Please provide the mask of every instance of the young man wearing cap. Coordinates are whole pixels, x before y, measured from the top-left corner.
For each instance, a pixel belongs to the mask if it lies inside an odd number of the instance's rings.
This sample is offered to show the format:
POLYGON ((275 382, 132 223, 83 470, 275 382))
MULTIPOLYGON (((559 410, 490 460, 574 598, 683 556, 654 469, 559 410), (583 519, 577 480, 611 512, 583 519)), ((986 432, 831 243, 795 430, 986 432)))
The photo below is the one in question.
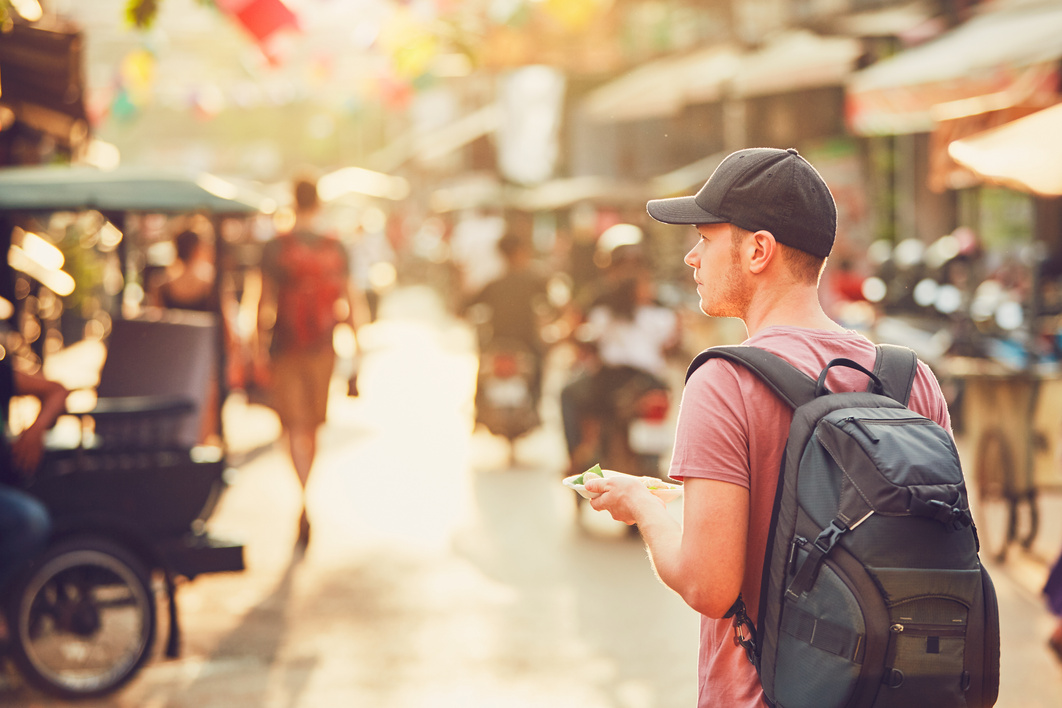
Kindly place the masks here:
MULTIPOLYGON (((588 481, 587 490, 603 493, 590 503, 625 523, 638 525, 659 578, 702 615, 699 664, 699 707, 758 708, 765 705, 756 670, 734 640, 732 621, 723 618, 740 594, 751 615, 759 608, 760 582, 778 474, 792 411, 749 371, 722 359, 711 359, 693 373, 683 393, 669 475, 684 482, 683 521, 677 524, 659 500, 634 478, 617 477, 588 481)), ((831 194, 817 171, 794 149, 753 148, 729 154, 696 196, 649 201, 649 215, 664 223, 694 225, 700 239, 683 259, 692 269, 702 311, 708 316, 742 318, 749 334, 745 344, 772 351, 815 378, 831 359, 845 356, 871 368, 875 357, 874 344, 854 331, 846 330, 825 315, 818 298, 818 281, 836 234, 836 208, 831 194)), ((937 381, 927 367, 920 363, 909 406, 950 430, 950 417, 937 381)), ((832 390, 863 390, 867 379, 854 370, 843 369, 830 376, 832 390)))

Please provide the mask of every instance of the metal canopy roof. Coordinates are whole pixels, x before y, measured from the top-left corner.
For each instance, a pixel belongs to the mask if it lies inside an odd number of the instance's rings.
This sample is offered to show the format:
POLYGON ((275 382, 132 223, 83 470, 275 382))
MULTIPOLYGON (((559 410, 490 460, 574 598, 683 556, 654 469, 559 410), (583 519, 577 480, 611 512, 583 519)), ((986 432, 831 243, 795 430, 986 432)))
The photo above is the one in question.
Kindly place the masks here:
POLYGON ((247 214, 265 210, 265 199, 220 178, 206 173, 190 175, 179 172, 137 167, 121 167, 107 171, 87 166, 31 166, 0 169, 0 210, 67 210, 96 209, 102 211, 124 211, 166 213, 201 211, 223 214, 247 214))

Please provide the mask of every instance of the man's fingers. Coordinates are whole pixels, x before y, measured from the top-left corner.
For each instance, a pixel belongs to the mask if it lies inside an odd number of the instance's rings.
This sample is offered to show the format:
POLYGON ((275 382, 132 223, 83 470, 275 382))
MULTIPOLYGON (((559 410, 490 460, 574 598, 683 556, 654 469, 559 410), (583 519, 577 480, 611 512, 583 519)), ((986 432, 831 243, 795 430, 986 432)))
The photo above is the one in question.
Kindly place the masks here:
POLYGON ((584 480, 584 487, 588 492, 597 493, 603 493, 605 490, 605 480, 602 478, 595 478, 597 477, 584 480))

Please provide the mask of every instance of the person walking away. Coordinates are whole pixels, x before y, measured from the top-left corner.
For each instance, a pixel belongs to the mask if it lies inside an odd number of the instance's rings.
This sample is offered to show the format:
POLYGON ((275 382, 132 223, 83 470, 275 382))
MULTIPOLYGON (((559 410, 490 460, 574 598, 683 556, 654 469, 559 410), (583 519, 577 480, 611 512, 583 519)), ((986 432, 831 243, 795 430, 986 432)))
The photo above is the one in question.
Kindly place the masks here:
POLYGON ((266 243, 262 258, 262 292, 258 310, 258 338, 256 375, 268 390, 271 405, 277 413, 288 442, 291 459, 302 490, 302 508, 298 528, 297 545, 304 548, 309 543, 310 525, 305 505, 305 492, 316 454, 318 429, 326 421, 329 385, 336 359, 333 343, 333 329, 343 320, 356 332, 356 312, 362 312, 362 306, 351 280, 347 251, 334 235, 322 233, 317 224, 320 206, 315 182, 301 177, 294 184, 295 220, 292 230, 266 243))
MULTIPOLYGON (((587 481, 587 491, 601 493, 591 504, 627 524, 637 524, 659 579, 701 615, 698 705, 702 708, 763 708, 766 704, 756 670, 735 640, 731 619, 723 619, 740 595, 754 616, 759 606, 760 582, 780 464, 793 410, 749 370, 722 359, 711 359, 694 372, 683 391, 669 476, 685 482, 682 524, 673 519, 660 501, 636 479, 616 477, 587 481)), ((875 345, 857 332, 846 330, 824 314, 817 287, 836 234, 836 209, 832 195, 816 170, 794 149, 755 148, 737 151, 725 158, 697 195, 650 201, 646 209, 660 222, 695 226, 697 242, 683 259, 691 268, 702 311, 710 317, 740 317, 749 333, 745 343, 775 353, 814 378, 834 358, 845 357, 871 369, 875 360, 875 345)), ((950 431, 950 416, 938 383, 927 366, 919 361, 909 407, 950 431)), ((831 391, 865 390, 866 376, 845 367, 831 376, 831 391)))
MULTIPOLYGON (((37 470, 43 455, 45 433, 65 410, 68 391, 61 384, 49 380, 38 374, 31 374, 14 370, 10 354, 0 360, 0 595, 5 582, 12 577, 21 563, 31 558, 45 547, 51 527, 50 518, 44 506, 35 498, 19 489, 37 470), (40 406, 34 421, 12 439, 10 434, 9 406, 13 396, 32 396, 39 400, 40 406)), ((0 616, 0 646, 6 639, 6 626, 0 616)))

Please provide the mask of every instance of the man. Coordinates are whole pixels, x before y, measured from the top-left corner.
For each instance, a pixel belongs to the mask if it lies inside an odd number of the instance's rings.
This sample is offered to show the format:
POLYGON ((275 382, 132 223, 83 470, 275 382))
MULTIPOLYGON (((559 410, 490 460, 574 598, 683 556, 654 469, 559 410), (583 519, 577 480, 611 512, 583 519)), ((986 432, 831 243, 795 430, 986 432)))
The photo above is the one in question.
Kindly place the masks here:
MULTIPOLYGON (((11 366, 11 356, 0 359, 0 588, 16 569, 18 564, 43 548, 48 536, 50 525, 49 516, 43 505, 33 497, 18 489, 23 479, 36 472, 43 454, 45 433, 65 410, 67 391, 61 384, 46 379, 40 375, 14 371, 11 366), (41 403, 35 420, 19 434, 9 446, 2 432, 6 425, 9 404, 11 396, 35 396, 41 403)), ((0 639, 5 631, 0 626, 0 639)))
MULTIPOLYGON (((680 526, 638 480, 623 477, 591 480, 586 489, 603 493, 591 502, 594 508, 609 511, 614 518, 639 527, 659 579, 702 614, 699 665, 699 707, 759 708, 765 704, 756 671, 735 641, 731 620, 723 618, 740 594, 753 615, 759 606, 760 582, 779 467, 793 412, 750 371, 721 359, 711 359, 695 372, 684 389, 669 476, 684 481, 683 521, 680 526)), ((753 148, 728 155, 696 196, 649 201, 648 214, 665 223, 695 225, 699 240, 683 260, 692 268, 702 311, 709 316, 741 318, 750 337, 744 343, 774 352, 814 378, 831 359, 845 356, 869 368, 875 359, 874 345, 856 332, 843 329, 824 313, 818 297, 818 282, 835 237, 836 210, 832 196, 816 170, 793 149, 753 148)), ((937 381, 925 365, 920 363, 910 402, 912 408, 950 430, 950 418, 937 381)), ((864 390, 866 377, 845 368, 830 376, 831 390, 864 390)))
POLYGON ((356 311, 363 312, 364 304, 351 282, 347 252, 337 238, 319 232, 316 222, 319 210, 319 200, 315 181, 300 178, 294 185, 295 220, 292 230, 267 243, 262 256, 262 293, 258 310, 258 376, 265 378, 272 405, 288 438, 291 458, 302 489, 303 502, 296 545, 304 548, 309 542, 310 525, 305 507, 305 491, 315 456, 318 429, 326 420, 329 385, 336 359, 333 343, 333 329, 338 322, 345 321, 356 330, 356 311))

